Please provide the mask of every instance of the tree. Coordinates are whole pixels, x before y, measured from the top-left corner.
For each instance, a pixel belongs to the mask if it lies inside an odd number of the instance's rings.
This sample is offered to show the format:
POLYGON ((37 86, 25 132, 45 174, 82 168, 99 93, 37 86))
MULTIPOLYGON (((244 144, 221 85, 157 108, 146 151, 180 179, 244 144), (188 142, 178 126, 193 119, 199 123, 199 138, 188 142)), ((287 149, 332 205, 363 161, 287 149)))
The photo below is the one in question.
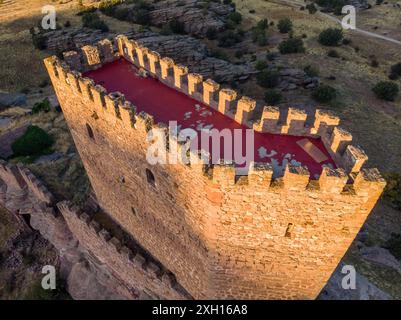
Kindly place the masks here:
POLYGON ((396 64, 392 66, 391 65, 390 73, 390 77, 395 80, 399 78, 400 76, 401 78, 401 62, 396 64))
POLYGON ((317 11, 317 9, 315 5, 313 4, 315 3, 311 3, 311 4, 306 5, 306 9, 308 10, 310 14, 315 14, 317 11))
POLYGON ((269 104, 271 105, 275 105, 279 103, 282 99, 282 97, 281 93, 273 89, 269 89, 271 90, 266 91, 264 97, 264 101, 269 104))
POLYGON ((321 103, 326 103, 336 98, 337 94, 336 90, 332 87, 327 85, 321 85, 313 92, 312 96, 315 100, 321 103))
POLYGON ((44 130, 36 126, 32 125, 27 128, 26 133, 12 143, 12 149, 15 156, 26 156, 37 155, 43 152, 50 147, 53 143, 53 138, 47 134, 44 130))
POLYGON ((320 33, 318 40, 322 45, 329 46, 338 46, 340 41, 343 39, 343 34, 341 29, 333 28, 328 28, 320 33))
POLYGON ((265 88, 272 88, 278 85, 279 79, 279 74, 275 71, 268 71, 267 70, 260 72, 257 76, 257 83, 261 86, 265 88))
POLYGON ((305 50, 302 39, 298 38, 290 38, 280 43, 279 48, 280 53, 284 54, 297 53, 301 53, 305 52, 305 50))
POLYGON ((280 20, 279 21, 277 25, 278 29, 279 29, 280 33, 287 33, 291 31, 292 31, 293 24, 289 18, 285 18, 280 20))
POLYGON ((228 20, 230 20, 236 24, 237 24, 237 25, 241 23, 242 19, 242 15, 238 12, 233 12, 228 15, 228 20))
POLYGON ((382 81, 378 83, 377 83, 372 89, 376 96, 380 99, 388 101, 394 101, 397 96, 398 96, 399 92, 399 87, 396 83, 389 81, 382 81))

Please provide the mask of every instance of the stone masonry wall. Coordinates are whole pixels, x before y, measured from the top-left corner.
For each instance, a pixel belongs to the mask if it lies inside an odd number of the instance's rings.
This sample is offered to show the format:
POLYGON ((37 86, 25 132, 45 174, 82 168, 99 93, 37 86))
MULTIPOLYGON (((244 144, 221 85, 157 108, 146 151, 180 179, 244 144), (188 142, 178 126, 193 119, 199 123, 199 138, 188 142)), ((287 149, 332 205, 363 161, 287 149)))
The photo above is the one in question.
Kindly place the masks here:
MULTIPOLYGON (((359 169, 367 158, 360 148, 350 146, 350 134, 337 127, 339 118, 317 110, 313 127, 305 127, 306 114, 298 110, 288 110, 286 123, 278 123, 277 108, 266 107, 260 120, 252 123, 251 116, 254 104, 250 98, 241 98, 233 114, 230 105, 237 99, 236 93, 226 89, 218 91, 218 85, 209 80, 202 83, 200 78, 190 74, 185 82, 182 77, 188 72, 183 66, 173 66, 173 62, 119 36, 116 41, 119 52, 114 52, 110 43, 105 54, 105 43, 83 48, 82 54, 70 53, 65 57, 72 67, 81 70, 100 67, 101 63, 113 60, 120 55, 145 69, 165 83, 220 110, 237 121, 261 131, 288 133, 302 135, 319 135, 337 163, 343 165, 344 169, 324 169, 318 180, 310 180, 309 173, 305 168, 288 166, 283 176, 272 180, 272 167, 267 164, 254 164, 247 176, 236 176, 234 165, 225 163, 211 166, 201 164, 149 165, 145 158, 148 145, 147 132, 152 128, 162 128, 164 124, 154 124, 152 116, 142 112, 137 114, 134 107, 119 93, 107 94, 102 86, 94 86, 93 81, 82 76, 54 57, 46 59, 45 63, 71 132, 101 207, 145 248, 176 276, 178 282, 195 298, 223 298, 314 299, 325 284, 356 235, 383 190, 385 183, 376 169, 359 169), (151 171, 156 182, 149 181, 146 171, 151 171)), ((85 239, 85 231, 76 230, 85 239)))
POLYGON ((43 184, 26 168, 20 165, 14 166, 0 160, 0 204, 16 215, 30 215, 30 225, 52 244, 59 251, 62 264, 61 271, 67 279, 68 289, 73 298, 80 299, 100 299, 105 298, 134 299, 142 297, 162 299, 187 299, 191 298, 175 280, 174 276, 157 262, 127 247, 109 231, 87 214, 82 212, 67 201, 56 203, 55 199, 43 184), (89 284, 76 283, 76 278, 88 277, 89 275, 94 277, 89 284), (102 285, 107 293, 103 295, 93 292, 102 285), (82 288, 87 292, 80 292, 82 288))

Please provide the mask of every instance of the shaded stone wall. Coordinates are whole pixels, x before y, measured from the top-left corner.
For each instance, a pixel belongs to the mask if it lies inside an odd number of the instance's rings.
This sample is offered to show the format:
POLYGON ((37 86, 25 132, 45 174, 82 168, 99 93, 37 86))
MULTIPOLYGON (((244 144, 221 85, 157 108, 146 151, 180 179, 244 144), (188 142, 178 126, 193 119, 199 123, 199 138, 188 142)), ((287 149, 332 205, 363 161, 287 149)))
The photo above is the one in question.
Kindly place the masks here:
MULTIPOLYGON (((208 166, 194 163, 150 166, 146 160, 147 131, 164 125, 153 123, 152 116, 142 112, 136 115, 135 108, 119 93, 107 94, 102 87, 94 85, 92 80, 84 78, 54 57, 44 60, 54 87, 74 139, 101 207, 145 248, 176 276, 178 282, 195 298, 315 298, 341 259, 382 192, 385 183, 376 169, 359 169, 367 158, 363 151, 350 145, 350 135, 342 130, 336 130, 339 120, 330 114, 317 110, 312 128, 305 126, 306 115, 302 111, 288 110, 286 123, 278 123, 276 108, 266 108, 259 121, 252 123, 251 118, 254 104, 250 98, 241 98, 232 117, 237 121, 261 131, 320 136, 338 163, 346 169, 324 169, 318 180, 310 180, 309 173, 304 168, 288 166, 283 176, 273 180, 271 166, 267 164, 254 164, 247 176, 236 177, 234 165, 227 164, 208 166), (147 179, 147 169, 155 176, 155 184, 147 179)), ((122 55, 145 69, 165 83, 218 109, 233 110, 225 107, 237 100, 236 94, 224 89, 219 92, 219 86, 210 80, 203 82, 203 90, 198 91, 199 77, 191 76, 185 83, 181 81, 187 70, 181 66, 174 66, 173 62, 120 37, 116 40, 120 51, 113 56, 122 55)), ((106 56, 103 45, 84 48, 82 53, 69 53, 78 57, 80 70, 100 67, 106 56)), ((70 67, 79 66, 75 61, 70 67)))
POLYGON ((14 166, 0 160, 0 205, 16 215, 30 215, 30 225, 52 244, 59 251, 61 262, 60 271, 63 277, 67 279, 68 290, 74 299, 134 299, 143 298, 166 299, 187 299, 191 297, 176 281, 174 276, 159 263, 148 256, 141 254, 126 246, 110 232, 88 214, 84 213, 67 201, 57 202, 41 181, 36 178, 28 169, 22 166, 14 166), (81 283, 83 277, 90 277, 92 283, 81 283), (105 290, 100 294, 95 290, 105 290))

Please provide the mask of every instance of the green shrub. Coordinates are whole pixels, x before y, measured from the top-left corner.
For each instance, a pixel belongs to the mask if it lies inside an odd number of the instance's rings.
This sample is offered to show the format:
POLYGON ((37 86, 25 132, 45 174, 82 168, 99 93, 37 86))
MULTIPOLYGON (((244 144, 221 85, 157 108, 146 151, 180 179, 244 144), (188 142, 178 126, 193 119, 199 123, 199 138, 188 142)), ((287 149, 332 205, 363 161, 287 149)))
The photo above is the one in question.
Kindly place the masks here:
POLYGON ((268 71, 267 70, 260 72, 257 76, 257 83, 261 86, 265 88, 273 88, 278 85, 279 80, 279 76, 278 72, 272 71, 268 71))
POLYGON ((282 33, 287 33, 291 31, 292 31, 293 25, 290 19, 289 18, 285 18, 278 21, 277 27, 281 34, 282 33))
POLYGON ((100 19, 99 15, 95 13, 91 12, 85 12, 82 16, 82 20, 83 26, 88 28, 102 30, 100 31, 105 32, 109 31, 109 29, 106 23, 100 19))
POLYGON ((317 77, 319 74, 319 70, 316 68, 310 65, 307 65, 304 69, 305 74, 309 77, 317 77))
POLYGON ((318 40, 322 45, 329 46, 338 46, 340 41, 343 39, 343 33, 341 29, 333 28, 328 28, 320 33, 318 40))
POLYGON ((221 34, 218 40, 218 45, 221 47, 230 47, 236 44, 237 43, 242 41, 243 37, 243 36, 242 32, 238 31, 236 32, 232 30, 227 30, 221 34))
POLYGON ((45 50, 47 47, 47 39, 48 39, 46 35, 42 33, 38 33, 38 34, 33 33, 32 36, 32 41, 35 48, 39 50, 45 50))
POLYGON ((317 10, 316 6, 312 3, 307 5, 306 4, 306 9, 308 10, 310 14, 314 14, 318 11, 317 10))
POLYGON ((279 103, 282 99, 282 97, 281 93, 273 89, 272 89, 265 92, 264 99, 265 102, 271 105, 275 105, 279 103))
POLYGON ((397 79, 400 77, 401 77, 401 62, 396 64, 392 66, 391 65, 390 74, 391 76, 392 74, 392 79, 396 80, 397 79))
POLYGON ((399 87, 396 83, 389 81, 382 81, 378 83, 372 88, 372 89, 376 96, 380 99, 388 101, 394 101, 397 96, 399 92, 399 87))
POLYGON ((32 113, 35 114, 41 112, 49 112, 51 108, 51 106, 49 101, 46 97, 43 101, 35 103, 32 109, 32 113))
POLYGON ((313 92, 312 96, 317 102, 324 103, 330 102, 332 100, 336 98, 337 94, 336 90, 332 87, 327 85, 321 85, 313 92))
POLYGON ((305 50, 302 39, 298 38, 290 38, 280 43, 279 48, 280 53, 285 54, 297 53, 301 53, 305 52, 305 50))
POLYGON ((27 128, 26 133, 12 143, 12 149, 15 156, 32 156, 39 155, 44 152, 51 147, 54 141, 52 137, 47 134, 44 130, 36 126, 32 125, 27 128))
POLYGON ((264 30, 268 29, 268 21, 267 19, 263 19, 259 21, 256 26, 257 29, 264 30))
POLYGON ((227 18, 233 22, 233 23, 237 25, 241 23, 242 19, 242 15, 238 12, 233 12, 229 14, 227 18))
POLYGON ((267 68, 268 65, 266 61, 260 60, 259 59, 256 63, 255 68, 260 71, 261 71, 267 68))

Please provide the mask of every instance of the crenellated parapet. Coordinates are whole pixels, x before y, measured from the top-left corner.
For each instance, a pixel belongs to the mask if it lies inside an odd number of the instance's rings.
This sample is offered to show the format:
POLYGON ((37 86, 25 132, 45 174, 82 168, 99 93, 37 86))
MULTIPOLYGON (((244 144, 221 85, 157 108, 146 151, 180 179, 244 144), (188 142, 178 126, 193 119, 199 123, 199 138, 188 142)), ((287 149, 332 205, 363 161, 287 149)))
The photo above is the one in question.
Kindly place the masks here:
POLYGON ((97 221, 92 217, 67 201, 63 201, 56 204, 64 218, 69 228, 82 246, 97 257, 96 258, 106 265, 129 287, 141 290, 145 292, 149 290, 159 298, 168 299, 187 299, 192 298, 185 291, 176 281, 174 275, 153 259, 144 255, 136 249, 131 247, 116 236, 111 231, 106 229, 97 221))
MULTIPOLYGON (((339 118, 330 111, 317 109, 314 115, 310 115, 304 110, 291 107, 285 110, 272 106, 264 106, 259 120, 254 120, 254 112, 258 103, 253 99, 245 96, 239 97, 236 91, 225 88, 220 88, 219 84, 210 79, 204 80, 202 76, 198 74, 190 73, 187 67, 175 63, 171 58, 163 57, 158 53, 142 46, 135 41, 130 40, 124 36, 118 36, 115 41, 117 49, 114 53, 111 41, 107 40, 100 41, 94 46, 86 46, 81 49, 81 54, 71 51, 64 54, 64 62, 55 57, 46 58, 45 62, 50 74, 69 86, 74 94, 82 95, 82 100, 93 104, 96 116, 102 116, 110 122, 121 121, 124 127, 130 130, 145 128, 147 133, 155 125, 152 115, 142 112, 136 115, 136 107, 126 100, 121 93, 108 93, 102 86, 94 84, 93 80, 83 77, 79 71, 90 70, 121 56, 149 72, 151 76, 155 77, 167 85, 176 89, 232 118, 237 122, 256 131, 264 133, 283 134, 317 137, 319 136, 338 167, 344 168, 346 174, 359 171, 364 163, 368 158, 360 147, 352 145, 352 135, 338 126, 340 122, 339 118)), ((302 169, 284 170, 284 176, 287 186, 292 177, 298 181, 298 175, 306 176, 305 172, 293 173, 302 169)), ((219 166, 215 166, 214 171, 218 171, 219 166)), ((332 180, 337 175, 330 175, 332 180)), ((323 187, 327 192, 328 188, 323 187)))

